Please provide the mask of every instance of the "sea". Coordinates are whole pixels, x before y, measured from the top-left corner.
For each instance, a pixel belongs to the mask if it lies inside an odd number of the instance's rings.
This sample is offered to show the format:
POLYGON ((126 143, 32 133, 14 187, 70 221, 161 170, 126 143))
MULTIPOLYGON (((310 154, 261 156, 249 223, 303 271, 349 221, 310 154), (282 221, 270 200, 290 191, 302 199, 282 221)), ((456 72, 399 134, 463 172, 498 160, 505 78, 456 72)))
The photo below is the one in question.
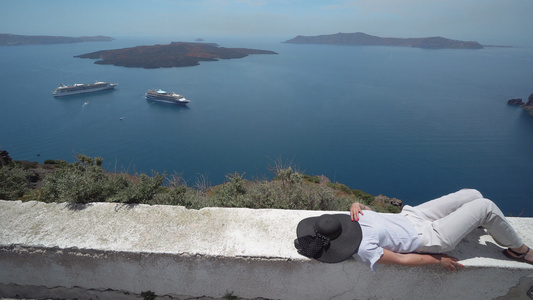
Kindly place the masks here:
POLYGON ((276 51, 277 55, 251 55, 245 58, 204 62, 192 67, 149 69, 120 67, 94 64, 94 60, 73 57, 95 51, 144 45, 167 44, 174 41, 194 42, 192 37, 116 37, 115 41, 53 45, 0 46, 0 150, 7 150, 13 159, 43 162, 48 159, 75 161, 78 154, 103 157, 106 170, 136 174, 157 172, 180 177, 190 186, 203 184, 216 185, 225 182, 230 174, 239 174, 250 180, 273 179, 272 168, 279 164, 312 175, 324 175, 331 180, 373 194, 399 198, 405 204, 414 205, 463 188, 475 188, 497 204, 507 216, 533 217, 533 117, 521 108, 506 104, 510 98, 527 98, 533 91, 533 47, 489 47, 479 50, 442 49, 438 50, 377 46, 308 45, 282 43, 293 37, 207 37, 204 42, 216 43, 223 47, 250 48, 276 51), (96 81, 119 83, 115 90, 55 99, 51 94, 59 84, 92 83, 96 81), (182 94, 192 102, 186 107, 145 101, 144 94, 149 89, 161 89, 182 94))

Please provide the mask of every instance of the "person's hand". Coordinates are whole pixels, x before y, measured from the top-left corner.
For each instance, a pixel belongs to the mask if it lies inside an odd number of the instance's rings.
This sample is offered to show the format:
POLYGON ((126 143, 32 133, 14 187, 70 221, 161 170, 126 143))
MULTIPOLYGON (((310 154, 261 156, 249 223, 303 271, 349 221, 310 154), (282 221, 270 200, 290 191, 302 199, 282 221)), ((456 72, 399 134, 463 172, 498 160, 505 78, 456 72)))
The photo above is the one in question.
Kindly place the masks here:
POLYGON ((460 267, 461 268, 464 268, 465 266, 459 263, 457 258, 444 254, 443 254, 436 256, 440 259, 439 264, 440 265, 446 269, 452 271, 458 271, 460 267))
POLYGON ((351 221, 358 221, 359 219, 359 214, 364 215, 363 210, 364 206, 363 206, 359 203, 355 202, 351 205, 350 210, 351 221))

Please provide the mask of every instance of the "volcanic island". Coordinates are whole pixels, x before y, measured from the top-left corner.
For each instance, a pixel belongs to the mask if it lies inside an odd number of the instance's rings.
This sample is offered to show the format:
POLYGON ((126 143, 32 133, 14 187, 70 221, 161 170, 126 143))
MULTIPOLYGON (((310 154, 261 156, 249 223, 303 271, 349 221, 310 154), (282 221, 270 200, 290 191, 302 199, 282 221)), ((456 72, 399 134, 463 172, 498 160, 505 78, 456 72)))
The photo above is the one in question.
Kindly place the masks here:
POLYGON ((34 45, 61 44, 66 44, 88 42, 104 42, 113 41, 114 38, 106 36, 85 36, 77 37, 55 36, 32 36, 26 35, 4 34, 0 34, 0 46, 34 45))
POLYGON ((327 44, 344 45, 367 46, 389 46, 406 47, 428 49, 483 49, 484 47, 476 41, 466 41, 454 40, 441 37, 411 38, 384 38, 375 36, 360 32, 355 33, 342 33, 313 36, 303 36, 299 35, 292 39, 286 41, 283 43, 302 44, 327 44))
POLYGON ((220 59, 229 59, 242 58, 252 54, 278 54, 272 51, 242 48, 225 48, 213 43, 172 42, 172 43, 164 45, 140 46, 110 50, 105 50, 74 56, 80 58, 98 59, 94 64, 99 64, 148 69, 194 66, 199 65, 199 61, 216 61, 220 59))

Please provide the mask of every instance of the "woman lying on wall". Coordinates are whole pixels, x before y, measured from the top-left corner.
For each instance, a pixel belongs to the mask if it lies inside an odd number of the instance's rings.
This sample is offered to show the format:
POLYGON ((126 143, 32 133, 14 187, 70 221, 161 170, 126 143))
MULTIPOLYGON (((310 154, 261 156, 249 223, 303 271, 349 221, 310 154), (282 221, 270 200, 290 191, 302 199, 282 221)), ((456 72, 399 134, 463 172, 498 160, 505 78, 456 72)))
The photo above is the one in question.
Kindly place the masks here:
POLYGON ((353 203, 350 208, 350 214, 336 214, 307 218, 298 223, 295 246, 300 254, 327 263, 340 262, 356 254, 375 272, 376 263, 412 266, 438 264, 449 270, 457 270, 464 266, 458 262, 458 259, 442 253, 450 251, 468 234, 476 228, 481 226, 486 229, 498 244, 504 247, 503 254, 511 259, 527 263, 533 264, 533 252, 525 245, 499 209, 492 201, 484 198, 478 190, 464 189, 414 207, 406 205, 400 214, 375 213, 361 203, 353 203))

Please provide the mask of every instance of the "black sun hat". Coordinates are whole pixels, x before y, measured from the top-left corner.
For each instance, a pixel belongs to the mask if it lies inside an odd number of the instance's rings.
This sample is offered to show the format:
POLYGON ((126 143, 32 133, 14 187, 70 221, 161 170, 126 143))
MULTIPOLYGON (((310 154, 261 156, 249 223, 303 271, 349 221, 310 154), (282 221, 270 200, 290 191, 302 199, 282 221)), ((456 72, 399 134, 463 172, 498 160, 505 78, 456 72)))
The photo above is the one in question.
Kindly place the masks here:
POLYGON ((327 263, 335 263, 343 261, 351 257, 358 250, 362 237, 361 227, 357 221, 352 221, 348 214, 325 214, 318 217, 312 217, 301 220, 297 227, 297 239, 293 242, 299 254, 327 263))

